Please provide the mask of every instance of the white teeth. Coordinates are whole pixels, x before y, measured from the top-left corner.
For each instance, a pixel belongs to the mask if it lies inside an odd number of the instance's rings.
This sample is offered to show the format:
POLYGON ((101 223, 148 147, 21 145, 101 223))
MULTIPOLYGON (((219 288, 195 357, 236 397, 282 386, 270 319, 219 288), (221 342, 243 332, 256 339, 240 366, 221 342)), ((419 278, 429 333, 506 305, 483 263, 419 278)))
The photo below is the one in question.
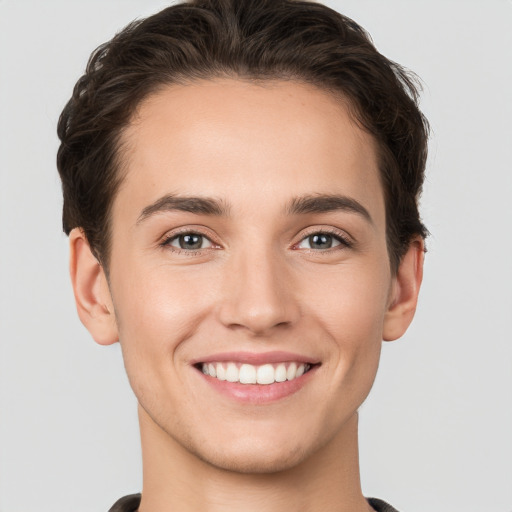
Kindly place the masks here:
POLYGON ((297 369, 297 365, 295 363, 291 363, 287 370, 287 380, 291 380, 295 378, 297 369))
POLYGON ((267 364, 256 366, 249 364, 243 364, 239 366, 232 361, 227 363, 206 363, 202 364, 201 369, 204 374, 221 380, 225 380, 232 383, 239 382, 243 384, 254 384, 267 385, 276 382, 282 382, 300 377, 311 368, 310 364, 297 363, 293 362, 288 364, 284 363, 280 363, 275 366, 271 364, 267 364))
POLYGON ((239 382, 243 384, 255 384, 256 382, 257 371, 255 366, 247 364, 242 364, 239 371, 239 382))
POLYGON ((279 364, 276 369, 275 372, 275 381, 278 382, 283 382, 287 380, 287 373, 286 366, 283 364, 279 364))
POLYGON ((239 380, 239 371, 235 363, 228 363, 226 371, 226 380, 230 382, 238 382, 239 380))
POLYGON ((226 380, 226 371, 223 365, 219 363, 219 364, 216 365, 216 378, 220 380, 226 380))
POLYGON ((266 364, 261 366, 257 368, 257 384, 270 384, 275 382, 275 372, 273 366, 270 364, 266 364))

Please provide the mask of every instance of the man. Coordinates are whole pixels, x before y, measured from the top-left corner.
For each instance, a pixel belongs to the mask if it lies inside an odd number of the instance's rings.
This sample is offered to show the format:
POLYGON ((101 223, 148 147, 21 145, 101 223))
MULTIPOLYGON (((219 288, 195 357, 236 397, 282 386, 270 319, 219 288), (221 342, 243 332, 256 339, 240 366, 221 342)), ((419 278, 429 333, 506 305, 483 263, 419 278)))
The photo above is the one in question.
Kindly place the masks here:
POLYGON ((111 511, 281 511, 285 510, 354 512, 395 510, 381 500, 363 498, 359 477, 356 411, 369 393, 377 370, 382 340, 394 340, 403 334, 413 318, 422 276, 425 231, 416 208, 426 161, 427 123, 418 109, 415 85, 405 71, 379 54, 358 24, 317 3, 280 0, 199 0, 175 5, 130 26, 96 51, 60 118, 58 165, 64 192, 64 230, 70 235, 71 275, 79 317, 99 344, 121 343, 127 374, 138 401, 144 472, 142 494, 122 498, 111 511))

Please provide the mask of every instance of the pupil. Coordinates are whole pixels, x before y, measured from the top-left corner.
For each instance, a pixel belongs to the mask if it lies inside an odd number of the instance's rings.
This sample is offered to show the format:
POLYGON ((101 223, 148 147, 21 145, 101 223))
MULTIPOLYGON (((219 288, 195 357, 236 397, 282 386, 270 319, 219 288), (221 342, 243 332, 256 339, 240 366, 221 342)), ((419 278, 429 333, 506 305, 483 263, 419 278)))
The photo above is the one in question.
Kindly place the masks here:
POLYGON ((202 244, 202 236, 194 234, 188 234, 186 235, 182 235, 179 240, 180 246, 183 249, 200 249, 202 244))
POLYGON ((327 249, 332 247, 332 236, 324 234, 316 234, 309 237, 309 243, 312 248, 323 249, 327 249))

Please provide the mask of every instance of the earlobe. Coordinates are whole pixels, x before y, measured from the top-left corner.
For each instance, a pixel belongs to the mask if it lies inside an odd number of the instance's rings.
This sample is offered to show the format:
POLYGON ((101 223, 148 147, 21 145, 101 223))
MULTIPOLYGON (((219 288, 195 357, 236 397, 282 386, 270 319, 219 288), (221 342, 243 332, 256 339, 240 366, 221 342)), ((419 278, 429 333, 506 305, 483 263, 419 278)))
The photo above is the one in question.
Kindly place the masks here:
POLYGON ((93 254, 83 231, 79 228, 74 228, 69 235, 70 251, 70 273, 78 314, 81 321, 88 330, 96 342, 102 345, 108 345, 118 341, 118 334, 113 305, 104 269, 93 254))
POLYGON ((413 319, 416 309, 419 291, 421 285, 423 274, 424 248, 424 243, 422 239, 417 239, 412 241, 406 253, 403 257, 400 264, 396 275, 393 280, 388 309, 385 316, 383 330, 383 341, 392 341, 402 336, 406 331, 413 319))

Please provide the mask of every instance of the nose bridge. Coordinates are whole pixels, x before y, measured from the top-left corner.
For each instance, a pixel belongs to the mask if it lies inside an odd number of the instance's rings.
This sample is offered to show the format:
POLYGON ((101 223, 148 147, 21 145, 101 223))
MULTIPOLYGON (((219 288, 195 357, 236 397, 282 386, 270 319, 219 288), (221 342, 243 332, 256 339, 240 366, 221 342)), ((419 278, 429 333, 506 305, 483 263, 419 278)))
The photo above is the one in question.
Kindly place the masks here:
POLYGON ((232 255, 230 263, 227 267, 224 278, 225 286, 221 308, 221 321, 227 326, 234 326, 243 327, 255 334, 264 334, 274 327, 291 324, 296 320, 298 313, 298 306, 294 301, 293 287, 286 264, 285 259, 281 257, 268 245, 254 250, 254 246, 232 255))

